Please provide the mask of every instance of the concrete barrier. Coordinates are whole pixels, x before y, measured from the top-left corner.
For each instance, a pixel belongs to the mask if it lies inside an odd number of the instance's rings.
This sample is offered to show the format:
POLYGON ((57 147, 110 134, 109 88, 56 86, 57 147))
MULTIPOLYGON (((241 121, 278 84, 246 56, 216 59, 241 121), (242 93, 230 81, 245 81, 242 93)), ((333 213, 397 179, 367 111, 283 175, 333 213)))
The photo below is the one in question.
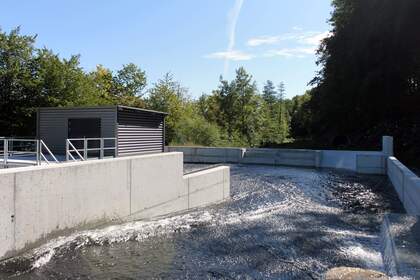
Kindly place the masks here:
POLYGON ((228 167, 215 167, 217 168, 210 169, 189 174, 184 176, 184 183, 189 194, 188 199, 188 208, 194 208, 204 206, 218 201, 222 201, 230 197, 230 171, 228 167))
POLYGON ((165 149, 169 152, 182 152, 184 155, 184 162, 195 163, 236 163, 240 162, 246 149, 240 148, 226 148, 204 147, 192 147, 174 146, 170 146, 165 149))
POLYGON ((398 194, 400 199, 404 206, 408 214, 415 215, 420 215, 420 178, 400 162, 394 157, 388 157, 387 162, 387 174, 394 188, 398 194))
POLYGON ((222 163, 226 162, 231 163, 254 164, 279 165, 290 166, 313 167, 317 168, 319 167, 343 169, 365 174, 386 174, 386 156, 383 152, 357 151, 316 150, 300 149, 275 149, 253 148, 238 148, 194 147, 185 147, 169 146, 166 151, 175 151, 184 153, 184 161, 188 163, 222 163))
POLYGON ((71 232, 78 229, 87 228, 114 221, 121 221, 165 215, 221 201, 229 197, 229 167, 219 167, 184 176, 183 171, 183 153, 159 154, 63 164, 50 166, 26 167, 0 170, 0 259, 14 256, 38 245, 53 237, 71 232))
POLYGON ((245 150, 244 156, 240 163, 257 164, 284 165, 291 166, 314 167, 319 167, 321 155, 321 151, 314 150, 284 149, 266 149, 250 148, 245 150))

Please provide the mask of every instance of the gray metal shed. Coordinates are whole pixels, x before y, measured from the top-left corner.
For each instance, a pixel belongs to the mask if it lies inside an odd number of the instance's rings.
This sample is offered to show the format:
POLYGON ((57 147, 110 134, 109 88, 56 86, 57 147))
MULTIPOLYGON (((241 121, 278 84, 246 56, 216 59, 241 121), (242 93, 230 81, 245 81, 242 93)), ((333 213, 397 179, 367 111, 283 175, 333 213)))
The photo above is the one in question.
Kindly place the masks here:
POLYGON ((81 107, 46 107, 38 109, 37 120, 37 138, 42 139, 54 153, 64 155, 66 152, 66 140, 70 138, 115 138, 117 147, 116 156, 125 156, 139 154, 163 152, 165 143, 165 117, 167 113, 125 106, 119 105, 115 106, 81 107))

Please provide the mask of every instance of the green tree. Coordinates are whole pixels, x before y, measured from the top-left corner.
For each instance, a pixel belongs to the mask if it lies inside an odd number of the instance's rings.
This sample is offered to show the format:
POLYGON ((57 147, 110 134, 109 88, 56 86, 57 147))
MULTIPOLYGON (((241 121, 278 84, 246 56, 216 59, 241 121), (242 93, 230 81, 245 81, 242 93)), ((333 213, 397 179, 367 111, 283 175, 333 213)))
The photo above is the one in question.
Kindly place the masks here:
POLYGON ((238 132, 248 145, 253 146, 259 143, 260 139, 259 137, 260 121, 260 110, 261 106, 259 101, 257 87, 250 74, 248 74, 244 68, 242 67, 236 70, 236 76, 233 82, 233 90, 237 99, 237 106, 236 127, 238 132))
POLYGON ((233 142, 236 127, 238 108, 237 104, 238 102, 238 93, 234 89, 234 84, 222 79, 220 76, 220 84, 218 90, 214 91, 216 102, 217 102, 220 113, 217 119, 217 123, 227 132, 229 142, 233 142))
POLYGON ((0 128, 1 134, 6 135, 16 134, 20 132, 27 132, 23 128, 28 122, 29 117, 34 111, 29 109, 30 105, 40 102, 40 96, 35 96, 36 92, 34 88, 36 84, 32 79, 32 71, 35 36, 20 36, 18 27, 8 34, 0 31, 0 128))
POLYGON ((50 50, 43 48, 37 50, 34 46, 36 37, 20 35, 20 31, 17 27, 8 34, 0 31, 0 130, 2 135, 34 135, 36 108, 42 106, 68 106, 102 104, 102 100, 100 94, 91 78, 87 76, 79 65, 79 56, 71 56, 68 60, 60 58, 50 50))
POLYGON ((413 35, 420 25, 420 1, 414 0, 399 1, 387 0, 334 0, 333 5, 334 10, 330 22, 332 26, 332 35, 324 40, 318 52, 321 70, 312 82, 315 87, 311 94, 310 109, 312 113, 311 130, 320 141, 327 142, 337 137, 344 136, 351 138, 353 143, 362 144, 377 141, 379 136, 386 133, 405 135, 412 134, 406 139, 413 139, 419 122, 420 100, 420 37, 413 35), (372 136, 376 140, 367 140, 372 136))
POLYGON ((278 143, 282 143, 286 140, 289 135, 290 125, 290 116, 287 110, 285 103, 285 99, 286 91, 284 82, 280 82, 278 86, 278 100, 277 104, 278 118, 278 143))
POLYGON ((147 83, 145 72, 140 69, 139 67, 132 63, 126 64, 128 65, 123 65, 122 69, 118 70, 117 74, 114 78, 117 89, 116 88, 117 94, 123 95, 134 96, 141 96, 145 93, 143 91, 147 83))
POLYGON ((197 104, 198 114, 199 114, 204 117, 204 119, 211 123, 215 123, 217 124, 220 118, 220 108, 218 100, 217 92, 215 92, 211 95, 206 95, 204 94, 200 96, 196 103, 197 104))
POLYGON ((274 86, 273 82, 267 81, 264 87, 262 97, 264 101, 262 112, 263 125, 261 133, 261 144, 265 146, 273 144, 281 144, 286 140, 289 135, 289 126, 290 120, 288 112, 286 108, 284 97, 285 95, 285 87, 283 82, 280 83, 277 90, 274 86))
POLYGON ((312 115, 310 109, 309 103, 311 98, 311 92, 307 91, 304 95, 298 96, 293 97, 289 106, 290 110, 291 119, 290 123, 292 135, 296 138, 308 138, 312 134, 311 129, 311 123, 312 115))
POLYGON ((262 95, 263 100, 268 104, 274 105, 277 101, 277 92, 273 83, 271 80, 267 80, 263 88, 262 95))
POLYGON ((157 82, 149 91, 149 95, 146 102, 148 108, 169 113, 166 119, 166 139, 167 143, 170 143, 176 139, 177 133, 180 129, 182 117, 185 112, 186 90, 176 81, 174 79, 172 74, 168 73, 157 82))
POLYGON ((107 103, 138 107, 144 107, 146 106, 142 98, 147 81, 145 72, 132 63, 125 65, 115 73, 99 64, 96 69, 88 75, 92 78, 101 96, 107 103))

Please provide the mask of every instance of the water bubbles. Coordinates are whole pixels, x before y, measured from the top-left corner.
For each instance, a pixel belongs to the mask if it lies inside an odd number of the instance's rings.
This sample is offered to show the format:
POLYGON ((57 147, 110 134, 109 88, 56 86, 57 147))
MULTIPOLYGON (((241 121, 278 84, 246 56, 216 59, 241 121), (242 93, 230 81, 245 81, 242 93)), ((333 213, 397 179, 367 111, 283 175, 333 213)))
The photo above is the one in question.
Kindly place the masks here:
POLYGON ((231 198, 228 202, 172 217, 149 221, 138 221, 78 232, 70 236, 57 238, 19 258, 11 260, 0 268, 0 278, 16 275, 24 279, 109 277, 133 279, 144 278, 162 278, 173 279, 196 278, 319 279, 328 267, 343 265, 381 269, 379 233, 380 214, 389 211, 400 211, 401 205, 395 204, 396 196, 380 176, 359 176, 352 173, 281 167, 242 165, 231 165, 231 198))

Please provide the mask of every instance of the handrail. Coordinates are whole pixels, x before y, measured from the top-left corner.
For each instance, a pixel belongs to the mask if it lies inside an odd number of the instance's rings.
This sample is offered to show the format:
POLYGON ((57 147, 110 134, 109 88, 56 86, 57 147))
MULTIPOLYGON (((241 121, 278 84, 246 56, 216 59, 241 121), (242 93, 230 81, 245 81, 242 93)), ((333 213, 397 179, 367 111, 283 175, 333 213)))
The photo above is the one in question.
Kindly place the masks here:
POLYGON ((58 159, 55 156, 48 147, 43 140, 33 139, 21 139, 1 137, 0 139, 3 140, 3 168, 7 168, 12 159, 11 156, 16 155, 26 156, 29 155, 35 155, 35 159, 31 159, 26 161, 18 160, 26 163, 23 164, 41 165, 43 161, 47 164, 50 164, 51 162, 44 153, 44 149, 47 153, 54 161, 54 162, 59 163, 58 159), (35 146, 27 146, 26 144, 23 146, 18 145, 17 148, 22 148, 25 150, 19 149, 15 149, 15 143, 24 143, 26 142, 33 143, 35 146))
POLYGON ((76 160, 72 154, 71 152, 76 152, 76 153, 80 158, 83 162, 85 160, 84 158, 74 146, 71 142, 71 139, 66 139, 66 161, 70 160, 68 158, 69 154, 72 157, 73 161, 77 161, 76 160), (69 146, 73 147, 72 148, 72 150, 69 149, 69 146))
POLYGON ((57 159, 48 147, 43 140, 39 140, 40 146, 40 153, 43 158, 44 158, 47 163, 49 163, 49 162, 44 155, 42 151, 42 148, 45 148, 49 155, 53 158, 56 163, 60 163, 59 162, 57 159))
POLYGON ((71 153, 75 152, 79 158, 83 161, 88 159, 89 157, 88 153, 91 151, 99 151, 100 155, 99 156, 100 159, 104 158, 105 152, 107 150, 115 150, 114 156, 115 158, 117 149, 116 144, 116 138, 107 137, 105 138, 72 138, 66 139, 66 158, 67 162, 70 158, 70 156, 73 161, 77 161, 71 153), (99 147, 95 147, 89 148, 89 143, 94 141, 99 141, 99 147), (110 140, 114 141, 114 146, 105 147, 105 141, 110 140), (83 148, 77 149, 73 143, 82 141, 83 148), (83 155, 80 153, 83 152, 83 155))

